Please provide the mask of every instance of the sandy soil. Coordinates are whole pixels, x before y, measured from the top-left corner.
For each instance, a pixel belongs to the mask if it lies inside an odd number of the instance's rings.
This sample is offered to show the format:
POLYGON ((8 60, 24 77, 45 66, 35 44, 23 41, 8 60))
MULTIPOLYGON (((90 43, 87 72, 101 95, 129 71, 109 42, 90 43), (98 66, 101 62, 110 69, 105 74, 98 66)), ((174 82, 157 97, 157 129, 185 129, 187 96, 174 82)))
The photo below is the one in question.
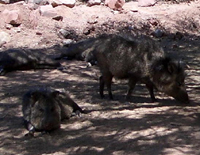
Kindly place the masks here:
MULTIPOLYGON (((131 102, 126 102, 124 98, 127 90, 126 81, 121 81, 115 80, 113 86, 113 92, 115 100, 109 101, 107 95, 105 99, 100 99, 98 92, 98 81, 99 71, 96 66, 86 67, 86 62, 76 61, 61 61, 62 65, 66 67, 64 71, 54 70, 18 71, 9 73, 5 76, 0 77, 0 83, 1 87, 0 94, 0 154, 4 155, 14 155, 18 154, 27 155, 43 155, 48 154, 63 155, 67 154, 72 155, 93 155, 97 154, 106 155, 161 155, 196 155, 200 154, 200 122, 200 110, 199 106, 200 98, 200 75, 200 55, 199 51, 200 47, 199 33, 200 1, 195 1, 190 3, 172 4, 160 2, 153 7, 145 8, 137 8, 137 2, 129 2, 125 4, 123 13, 115 13, 105 6, 97 6, 89 7, 81 4, 71 9, 63 6, 57 8, 64 17, 63 21, 56 21, 49 18, 38 16, 34 27, 30 22, 31 18, 24 18, 23 24, 19 27, 14 27, 9 30, 2 26, 1 29, 7 32, 11 35, 11 41, 3 46, 1 50, 12 48, 30 48, 39 49, 51 55, 59 54, 62 49, 63 38, 59 34, 59 30, 62 28, 73 30, 73 36, 75 41, 102 33, 122 33, 127 32, 134 33, 142 33, 150 35, 157 28, 164 30, 166 35, 158 39, 161 43, 165 50, 175 53, 190 66, 187 70, 186 85, 191 101, 189 105, 182 105, 173 99, 159 92, 155 92, 158 102, 152 104, 146 88, 142 85, 138 84, 133 94, 131 102), (27 132, 22 123, 21 102, 22 95, 31 87, 44 86, 44 85, 59 89, 66 89, 74 100, 84 109, 91 111, 87 114, 83 114, 81 118, 75 117, 64 121, 60 129, 44 135, 37 133, 34 138, 24 136, 27 132), (87 35, 83 35, 84 29, 94 27, 96 28, 87 35), (177 39, 175 33, 178 32, 183 33, 183 38, 177 39), (92 24, 87 22, 97 18, 98 23, 92 24), (20 28, 20 32, 15 30, 20 28)), ((27 5, 20 3, 5 5, 0 5, 0 11, 6 8, 19 8, 24 11, 25 17, 29 17, 31 12, 27 5)))

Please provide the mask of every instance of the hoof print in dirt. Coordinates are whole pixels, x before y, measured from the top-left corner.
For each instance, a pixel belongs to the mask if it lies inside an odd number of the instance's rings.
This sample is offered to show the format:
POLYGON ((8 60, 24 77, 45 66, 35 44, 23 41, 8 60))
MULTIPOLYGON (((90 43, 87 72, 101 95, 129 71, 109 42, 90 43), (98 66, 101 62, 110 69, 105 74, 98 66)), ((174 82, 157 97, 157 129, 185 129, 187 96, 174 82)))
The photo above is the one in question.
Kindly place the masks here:
POLYGON ((79 114, 84 112, 69 96, 66 92, 62 92, 48 88, 36 88, 38 89, 33 89, 24 94, 22 104, 22 110, 24 122, 25 127, 27 128, 29 132, 27 135, 29 135, 34 136, 34 132, 37 131, 43 132, 47 132, 60 128, 61 121, 64 119, 68 119, 74 115, 75 114, 81 115, 79 114))
POLYGON ((96 38, 92 46, 93 50, 94 48, 93 54, 96 59, 102 75, 100 78, 100 94, 103 99, 104 95, 104 85, 106 85, 110 99, 113 99, 111 88, 112 78, 115 77, 121 79, 129 79, 129 87, 127 95, 127 99, 129 99, 134 88, 137 82, 144 83, 149 91, 152 101, 155 102, 154 89, 161 91, 170 96, 183 103, 189 103, 189 98, 186 90, 184 81, 185 77, 183 64, 180 60, 173 59, 165 53, 158 43, 151 38, 146 36, 130 37, 126 36, 126 37, 115 35, 103 35, 96 38))
POLYGON ((10 50, 0 52, 0 75, 4 75, 8 72, 19 70, 23 70, 38 69, 55 69, 61 66, 60 63, 53 59, 48 56, 40 51, 23 50, 19 49, 8 49, 10 50))

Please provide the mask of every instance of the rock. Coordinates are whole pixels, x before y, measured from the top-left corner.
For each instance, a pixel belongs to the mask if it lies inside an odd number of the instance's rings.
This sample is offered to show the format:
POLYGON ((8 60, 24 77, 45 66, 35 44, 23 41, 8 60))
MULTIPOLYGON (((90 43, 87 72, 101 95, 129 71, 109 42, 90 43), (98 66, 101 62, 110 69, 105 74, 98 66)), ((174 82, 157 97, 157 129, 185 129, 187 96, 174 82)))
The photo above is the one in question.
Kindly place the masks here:
POLYGON ((36 10, 32 10, 30 13, 29 18, 29 22, 31 23, 29 23, 31 28, 33 28, 33 29, 37 27, 38 23, 38 19, 40 15, 40 13, 38 9, 36 10))
POLYGON ((39 5, 45 5, 49 4, 49 1, 47 0, 25 0, 26 3, 31 3, 39 5))
POLYGON ((164 31, 160 29, 156 29, 153 33, 153 37, 154 36, 158 38, 160 38, 164 36, 165 35, 164 31))
POLYGON ((19 27, 14 27, 13 30, 15 33, 20 33, 21 32, 21 28, 19 27))
POLYGON ((90 28, 86 27, 83 31, 83 34, 88 35, 90 34, 90 28))
POLYGON ((101 0, 89 0, 87 4, 89 5, 87 6, 100 5, 101 4, 101 0))
POLYGON ((87 35, 91 34, 91 32, 95 31, 95 27, 93 26, 89 26, 91 27, 87 27, 83 30, 83 34, 87 35))
POLYGON ((41 16, 52 17, 52 18, 56 16, 57 16, 57 11, 51 6, 53 5, 43 5, 45 6, 40 6, 39 11, 41 16))
POLYGON ((71 39, 64 39, 63 41, 63 45, 68 47, 70 45, 74 43, 75 43, 75 41, 71 39))
POLYGON ((61 0, 52 0, 51 3, 51 5, 54 7, 58 7, 56 6, 62 5, 62 4, 61 0))
POLYGON ((5 4, 9 4, 10 2, 10 0, 0 0, 0 3, 5 4))
POLYGON ((5 27, 6 29, 11 30, 11 29, 13 26, 9 24, 6 24, 5 27))
POLYGON ((68 37, 70 34, 70 32, 64 29, 60 29, 59 32, 59 34, 63 36, 64 38, 68 38, 68 37))
POLYGON ((63 16, 58 15, 58 16, 53 17, 54 20, 61 21, 63 20, 63 16))
POLYGON ((0 47, 4 44, 10 41, 10 39, 11 39, 9 34, 3 31, 0 31, 0 47))
POLYGON ((92 15, 90 19, 88 19, 87 23, 91 24, 95 24, 99 21, 97 19, 100 17, 93 15, 93 17, 92 15))
POLYGON ((122 10, 123 5, 125 4, 125 0, 105 0, 105 5, 106 5, 110 8, 114 10, 122 10))
POLYGON ((59 30, 58 35, 60 38, 71 39, 76 40, 78 36, 77 36, 76 32, 72 29, 68 27, 64 28, 63 28, 59 30))
POLYGON ((10 24, 15 26, 19 26, 20 25, 22 21, 21 20, 21 16, 20 12, 21 14, 20 10, 10 10, 4 9, 6 10, 2 11, 1 15, 1 19, 5 21, 5 23, 10 24))
POLYGON ((71 8, 75 6, 76 0, 61 0, 62 4, 66 6, 71 8))
POLYGON ((149 24, 153 26, 158 26, 159 25, 159 21, 158 20, 154 18, 149 18, 151 19, 148 19, 149 24))
POLYGON ((141 7, 147 7, 152 6, 156 4, 156 1, 154 0, 138 0, 138 6, 141 7))
POLYGON ((51 3, 52 6, 55 7, 60 5, 64 5, 71 8, 75 6, 76 0, 52 0, 51 3))

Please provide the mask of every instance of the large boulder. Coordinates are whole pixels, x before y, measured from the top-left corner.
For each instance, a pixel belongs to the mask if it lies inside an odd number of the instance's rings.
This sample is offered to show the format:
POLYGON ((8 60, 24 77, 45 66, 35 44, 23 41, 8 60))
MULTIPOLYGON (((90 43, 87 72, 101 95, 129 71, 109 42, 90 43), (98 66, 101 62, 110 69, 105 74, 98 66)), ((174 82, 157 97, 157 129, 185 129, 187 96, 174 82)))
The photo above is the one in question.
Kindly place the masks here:
POLYGON ((9 4, 10 2, 10 0, 0 0, 0 3, 5 4, 9 4))
POLYGON ((147 7, 152 6, 156 4, 156 0, 138 0, 138 6, 141 7, 147 7))
POLYGON ((6 9, 2 11, 1 16, 1 20, 2 20, 6 23, 13 25, 20 25, 22 22, 21 18, 21 14, 20 10, 8 10, 6 9))
POLYGON ((51 6, 53 5, 43 5, 45 6, 40 6, 39 11, 41 16, 52 17, 58 16, 57 15, 57 11, 51 6))

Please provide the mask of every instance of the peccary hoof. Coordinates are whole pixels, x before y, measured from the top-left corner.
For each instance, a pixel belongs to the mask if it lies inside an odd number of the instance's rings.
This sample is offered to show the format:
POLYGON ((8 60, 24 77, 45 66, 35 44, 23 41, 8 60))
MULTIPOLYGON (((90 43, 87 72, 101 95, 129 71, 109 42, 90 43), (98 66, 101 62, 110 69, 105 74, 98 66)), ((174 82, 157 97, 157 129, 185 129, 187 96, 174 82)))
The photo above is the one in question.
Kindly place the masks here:
POLYGON ((79 110, 77 110, 71 114, 73 115, 71 116, 76 116, 81 117, 81 113, 83 113, 79 110))
POLYGON ((25 134, 25 137, 34 137, 34 132, 27 132, 29 133, 25 134))
POLYGON ((156 99, 152 99, 151 102, 153 103, 159 101, 156 99))
POLYGON ((3 67, 0 67, 0 75, 3 75, 1 76, 5 75, 5 71, 3 67))
POLYGON ((130 97, 131 98, 128 94, 125 98, 126 101, 130 101, 130 97))

